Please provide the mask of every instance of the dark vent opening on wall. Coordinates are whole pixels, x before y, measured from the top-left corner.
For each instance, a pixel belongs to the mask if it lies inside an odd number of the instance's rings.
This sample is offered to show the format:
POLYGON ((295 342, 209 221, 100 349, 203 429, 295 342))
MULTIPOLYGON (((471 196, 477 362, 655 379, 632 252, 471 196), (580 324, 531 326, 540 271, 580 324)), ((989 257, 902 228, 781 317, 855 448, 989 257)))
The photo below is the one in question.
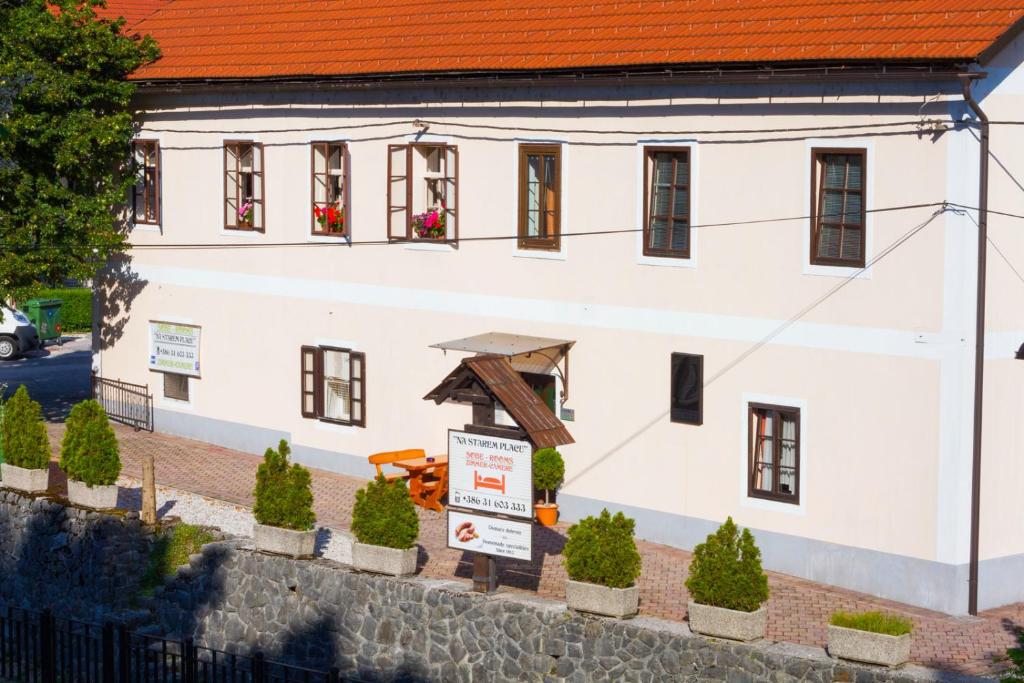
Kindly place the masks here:
POLYGON ((670 418, 672 422, 695 425, 701 425, 703 421, 703 355, 673 353, 671 359, 671 377, 670 418))

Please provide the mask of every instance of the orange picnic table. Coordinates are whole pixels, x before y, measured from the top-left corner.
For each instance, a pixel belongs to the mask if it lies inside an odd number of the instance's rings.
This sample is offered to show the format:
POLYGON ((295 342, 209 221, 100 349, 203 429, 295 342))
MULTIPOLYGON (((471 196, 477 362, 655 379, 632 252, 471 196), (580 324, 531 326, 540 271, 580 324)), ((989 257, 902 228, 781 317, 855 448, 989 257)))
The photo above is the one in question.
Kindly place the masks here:
POLYGON ((417 505, 440 512, 444 510, 441 500, 447 492, 447 476, 448 458, 446 454, 429 457, 420 457, 393 461, 391 464, 407 471, 410 496, 417 505))

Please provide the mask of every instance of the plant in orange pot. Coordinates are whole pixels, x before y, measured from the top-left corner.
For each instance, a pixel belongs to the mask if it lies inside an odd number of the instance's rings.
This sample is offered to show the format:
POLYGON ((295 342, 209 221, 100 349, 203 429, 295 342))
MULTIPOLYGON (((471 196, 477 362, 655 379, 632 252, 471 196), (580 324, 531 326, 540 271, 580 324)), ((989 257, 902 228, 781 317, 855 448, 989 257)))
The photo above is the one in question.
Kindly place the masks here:
POLYGON ((562 484, 564 477, 564 462, 560 453, 555 448, 543 448, 536 451, 533 456, 533 484, 539 490, 544 490, 545 496, 543 503, 539 501, 535 506, 535 511, 538 522, 544 526, 553 526, 558 520, 558 505, 550 502, 550 494, 562 484))

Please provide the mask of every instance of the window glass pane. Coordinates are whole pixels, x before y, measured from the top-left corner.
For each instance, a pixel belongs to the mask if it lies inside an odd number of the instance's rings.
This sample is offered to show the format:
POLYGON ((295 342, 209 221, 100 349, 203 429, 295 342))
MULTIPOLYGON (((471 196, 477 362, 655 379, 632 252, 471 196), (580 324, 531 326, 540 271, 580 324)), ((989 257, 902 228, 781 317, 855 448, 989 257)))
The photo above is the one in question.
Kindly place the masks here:
POLYGON ((846 161, 847 157, 839 155, 827 154, 823 156, 825 168, 825 187, 841 189, 845 187, 846 175, 846 161))
POLYGON ((673 250, 686 251, 689 247, 689 230, 687 224, 681 221, 676 220, 672 222, 671 241, 671 247, 673 250))
POLYGON ((843 219, 844 223, 859 225, 861 222, 862 196, 857 193, 848 193, 846 196, 846 211, 843 219))
POLYGON ((654 162, 654 184, 664 186, 674 184, 675 180, 672 175, 673 157, 671 153, 665 152, 655 153, 654 162))
POLYGON ((778 477, 779 481, 779 493, 795 495, 797 491, 796 468, 797 447, 796 426, 796 416, 792 414, 782 413, 780 417, 781 426, 780 457, 778 477))
POLYGON ((677 162, 676 167, 676 175, 673 182, 677 185, 685 185, 689 184, 689 168, 688 153, 679 153, 673 156, 675 156, 677 162))
POLYGON ((667 248, 668 240, 668 219, 652 219, 649 232, 649 247, 653 249, 663 249, 667 248))
POLYGON ((187 376, 168 373, 164 373, 164 396, 167 398, 185 401, 189 401, 189 379, 187 376))
POLYGON ((772 410, 754 409, 752 413, 752 435, 754 446, 752 482, 755 489, 768 492, 772 491, 774 475, 774 458, 772 434, 773 424, 772 410))
POLYGON ((674 197, 673 216, 684 219, 688 219, 689 209, 689 198, 687 189, 677 188, 674 193, 674 197))
POLYGON ((531 237, 537 237, 540 231, 541 187, 541 159, 539 155, 527 155, 527 235, 531 237))
POLYGON ((857 228, 846 227, 843 231, 842 240, 842 257, 845 259, 860 260, 861 256, 861 237, 862 231, 857 228))
POLYGON ((821 216, 825 221, 838 223, 842 220, 843 210, 843 201, 844 193, 840 191, 825 190, 821 210, 821 216))
POLYGON ((654 192, 653 203, 651 212, 652 216, 667 216, 669 212, 669 199, 671 192, 671 188, 667 186, 656 186, 653 191, 654 192))
POLYGON ((822 225, 819 234, 817 254, 822 258, 838 258, 840 255, 840 248, 841 228, 836 225, 822 225))
POLYGON ((677 353, 673 353, 671 360, 671 395, 670 412, 672 421, 693 424, 702 424, 701 400, 703 388, 702 368, 703 357, 699 355, 677 353))
POLYGON ((863 157, 858 155, 845 157, 849 164, 849 172, 846 187, 849 189, 862 189, 863 185, 863 157))
POLYGON ((348 353, 340 351, 324 350, 323 354, 324 406, 324 417, 338 420, 349 421, 351 413, 351 404, 349 374, 349 362, 348 353))

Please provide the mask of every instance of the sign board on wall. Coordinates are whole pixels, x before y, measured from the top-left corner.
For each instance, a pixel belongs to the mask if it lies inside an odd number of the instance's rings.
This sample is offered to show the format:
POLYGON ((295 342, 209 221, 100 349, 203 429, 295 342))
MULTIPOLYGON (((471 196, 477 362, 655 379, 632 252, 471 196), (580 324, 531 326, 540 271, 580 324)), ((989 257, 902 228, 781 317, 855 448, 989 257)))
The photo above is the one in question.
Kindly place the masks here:
POLYGON ((149 369, 154 371, 200 377, 200 326, 154 321, 149 322, 149 369))
POLYGON ((450 430, 448 465, 449 487, 449 502, 452 506, 517 517, 532 519, 532 445, 527 441, 482 435, 450 430))
POLYGON ((448 547, 473 552, 528 561, 532 559, 532 523, 500 518, 488 515, 466 513, 454 510, 448 510, 448 547))

